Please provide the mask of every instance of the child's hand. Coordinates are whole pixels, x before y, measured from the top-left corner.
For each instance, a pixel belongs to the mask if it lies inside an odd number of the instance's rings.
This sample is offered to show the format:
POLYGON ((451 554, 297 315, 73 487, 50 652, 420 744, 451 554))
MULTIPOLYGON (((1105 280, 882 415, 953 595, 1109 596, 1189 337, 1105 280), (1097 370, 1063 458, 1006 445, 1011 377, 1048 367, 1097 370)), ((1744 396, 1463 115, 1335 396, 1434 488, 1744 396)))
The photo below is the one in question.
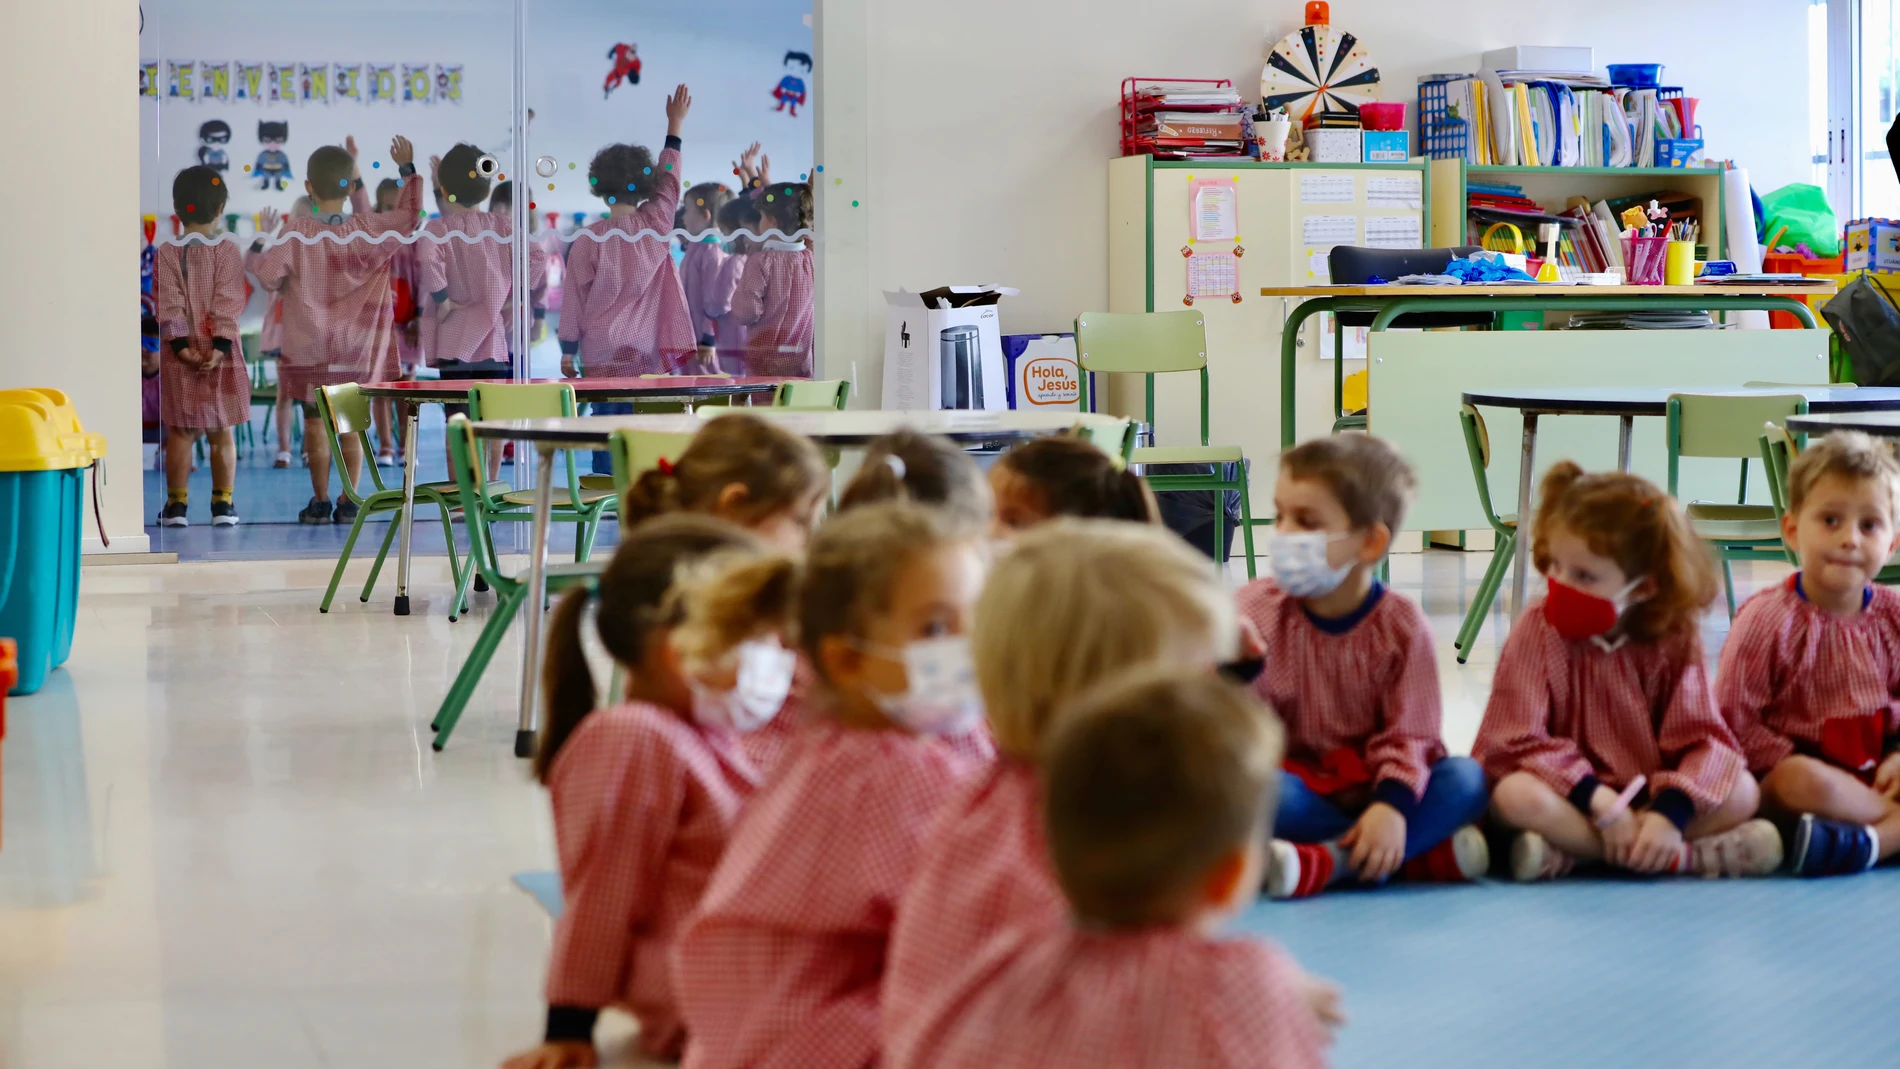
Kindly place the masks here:
POLYGON ((772 180, 771 175, 769 154, 761 157, 758 173, 760 187, 769 186, 772 180))
POLYGON ((359 150, 357 144, 354 139, 353 135, 346 135, 344 148, 352 160, 356 160, 359 154, 359 150))
POLYGON ((756 173, 756 162, 761 149, 760 143, 755 141, 745 150, 740 160, 734 162, 735 173, 739 176, 741 192, 751 189, 756 173))
POLYGON ((692 99, 686 85, 680 83, 666 101, 665 109, 668 120, 668 136, 679 137, 683 122, 690 110, 692 99))
POLYGON ((1262 658, 1267 654, 1264 638, 1256 624, 1249 618, 1243 616, 1238 619, 1239 629, 1239 643, 1238 656, 1240 660, 1252 660, 1262 658))
POLYGON ((1683 842, 1682 832, 1668 819, 1655 811, 1646 811, 1637 821, 1637 836, 1632 848, 1628 867, 1639 873, 1656 874, 1667 871, 1680 855, 1683 842))
POLYGON ((598 1064, 598 1054, 591 1043, 579 1041, 549 1041, 529 1050, 521 1052, 502 1062, 502 1069, 591 1069, 598 1064))
POLYGON ((561 373, 564 378, 576 378, 579 374, 574 354, 563 353, 561 360, 561 373))
POLYGON ((1632 867, 1632 851, 1637 839, 1638 827, 1635 815, 1626 809, 1609 824, 1600 829, 1605 851, 1605 860, 1617 867, 1632 867))
POLYGON ((200 356, 199 369, 201 373, 209 373, 222 366, 223 356, 218 350, 214 349, 200 356))
POLYGON ((392 140, 390 151, 392 160, 400 167, 413 164, 414 154, 413 145, 405 136, 397 135, 392 140))
POLYGON ((1389 877, 1403 861, 1406 832, 1406 820, 1397 810, 1382 802, 1375 802, 1365 810, 1357 822, 1339 841, 1340 845, 1351 848, 1349 862, 1360 882, 1376 883, 1389 877))
POLYGON ((1334 983, 1319 977, 1303 974, 1300 983, 1302 997, 1323 1026, 1329 1043, 1338 1028, 1346 1024, 1348 1020, 1341 1006, 1341 991, 1334 983))
POLYGON ((283 214, 273 207, 263 207, 258 214, 258 231, 259 235, 274 234, 285 218, 283 214))
POLYGON ((1900 799, 1900 751, 1885 756, 1877 768, 1874 781, 1874 788, 1877 792, 1890 799, 1900 799))

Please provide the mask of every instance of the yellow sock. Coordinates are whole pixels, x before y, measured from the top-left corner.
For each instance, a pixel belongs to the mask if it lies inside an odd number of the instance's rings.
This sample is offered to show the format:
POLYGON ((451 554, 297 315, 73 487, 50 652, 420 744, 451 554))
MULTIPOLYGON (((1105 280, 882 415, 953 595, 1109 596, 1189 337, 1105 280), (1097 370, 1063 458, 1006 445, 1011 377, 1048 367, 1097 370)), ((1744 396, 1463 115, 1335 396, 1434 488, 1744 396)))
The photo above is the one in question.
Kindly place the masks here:
POLYGON ((233 488, 214 488, 212 494, 212 503, 231 503, 233 499, 233 488))
POLYGON ((189 494, 188 489, 168 490, 168 502, 179 503, 187 503, 189 494))

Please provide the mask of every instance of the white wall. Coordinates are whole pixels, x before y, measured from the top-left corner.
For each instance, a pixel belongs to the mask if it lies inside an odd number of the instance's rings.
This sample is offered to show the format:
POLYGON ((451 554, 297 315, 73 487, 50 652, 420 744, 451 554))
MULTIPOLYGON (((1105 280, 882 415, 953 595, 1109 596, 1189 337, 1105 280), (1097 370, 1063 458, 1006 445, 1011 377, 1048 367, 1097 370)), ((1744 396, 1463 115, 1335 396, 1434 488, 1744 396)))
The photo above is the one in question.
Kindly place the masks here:
MULTIPOLYGON (((965 0, 954 7, 911 0, 827 0, 820 11, 820 68, 832 113, 820 118, 820 160, 847 185, 821 182, 823 352, 833 375, 859 366, 861 396, 876 397, 884 288, 999 281, 1024 290, 1002 306, 1005 331, 1055 331, 1106 300, 1106 160, 1116 153, 1115 113, 1120 79, 1126 76, 1229 77, 1247 94, 1256 95, 1263 56, 1276 40, 1298 28, 1302 4, 1234 0, 1158 5, 1146 0, 965 0)), ((1364 40, 1381 69, 1388 98, 1415 104, 1419 74, 1475 69, 1480 51, 1512 44, 1592 44, 1599 62, 1656 61, 1666 63, 1665 79, 1698 95, 1711 156, 1741 160, 1763 191, 1808 175, 1804 65, 1807 0, 1605 0, 1584 6, 1502 0, 1353 0, 1332 5, 1334 22, 1364 40), (1644 46, 1623 45, 1639 26, 1644 46)))
POLYGON ((131 72, 137 59, 137 0, 61 0, 55 3, 8 4, 0 37, 0 97, 15 103, 0 111, 0 142, 17 148, 22 165, 8 226, 8 256, 0 257, 0 387, 47 386, 70 393, 87 428, 107 435, 112 477, 106 489, 104 516, 114 551, 146 551, 140 473, 139 335, 137 229, 127 223, 138 198, 138 111, 130 77, 78 77, 74 50, 82 41, 88 69, 131 72))

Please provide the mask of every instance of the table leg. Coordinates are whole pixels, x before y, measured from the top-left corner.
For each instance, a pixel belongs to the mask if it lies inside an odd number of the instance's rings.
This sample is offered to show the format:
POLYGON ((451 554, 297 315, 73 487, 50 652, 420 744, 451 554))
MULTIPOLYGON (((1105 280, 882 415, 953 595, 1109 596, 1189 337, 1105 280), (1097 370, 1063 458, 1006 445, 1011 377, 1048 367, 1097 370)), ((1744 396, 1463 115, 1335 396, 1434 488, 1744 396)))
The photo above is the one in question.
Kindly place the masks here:
POLYGON ((1517 533, 1514 557, 1512 620, 1516 619, 1524 610, 1528 576, 1532 498, 1532 483, 1538 415, 1534 413, 1524 413, 1523 420, 1522 453, 1521 457, 1517 533))
POLYGON ((1633 415, 1624 415, 1619 418, 1618 457, 1618 467, 1620 472, 1629 473, 1631 464, 1631 441, 1633 429, 1633 415))
MULTIPOLYGON (((409 585, 412 556, 412 539, 418 457, 417 441, 418 407, 412 403, 397 401, 403 425, 404 466, 403 471, 403 508, 398 518, 399 534, 398 584, 394 612, 396 616, 410 615, 409 585)), ((453 557, 455 547, 451 544, 448 550, 453 557)))
POLYGON ((546 554, 552 501, 553 448, 543 446, 538 448, 534 493, 531 546, 526 589, 522 609, 525 620, 518 727, 515 743, 515 756, 522 758, 532 756, 538 723, 536 705, 540 675, 541 643, 545 611, 546 554))

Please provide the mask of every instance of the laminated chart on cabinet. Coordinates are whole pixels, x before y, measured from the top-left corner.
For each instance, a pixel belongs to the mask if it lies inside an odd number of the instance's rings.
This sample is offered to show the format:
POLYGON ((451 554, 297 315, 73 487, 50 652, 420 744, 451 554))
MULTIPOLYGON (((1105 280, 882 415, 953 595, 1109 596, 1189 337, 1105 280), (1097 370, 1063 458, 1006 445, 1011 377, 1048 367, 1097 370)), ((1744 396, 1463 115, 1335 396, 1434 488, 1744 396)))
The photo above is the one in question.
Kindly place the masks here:
POLYGON ((1323 285, 1331 282, 1328 258, 1333 246, 1356 245, 1370 248, 1413 249, 1425 247, 1423 216, 1423 174, 1411 169, 1390 173, 1368 170, 1317 171, 1299 173, 1291 191, 1296 243, 1293 277, 1306 284, 1323 285))

